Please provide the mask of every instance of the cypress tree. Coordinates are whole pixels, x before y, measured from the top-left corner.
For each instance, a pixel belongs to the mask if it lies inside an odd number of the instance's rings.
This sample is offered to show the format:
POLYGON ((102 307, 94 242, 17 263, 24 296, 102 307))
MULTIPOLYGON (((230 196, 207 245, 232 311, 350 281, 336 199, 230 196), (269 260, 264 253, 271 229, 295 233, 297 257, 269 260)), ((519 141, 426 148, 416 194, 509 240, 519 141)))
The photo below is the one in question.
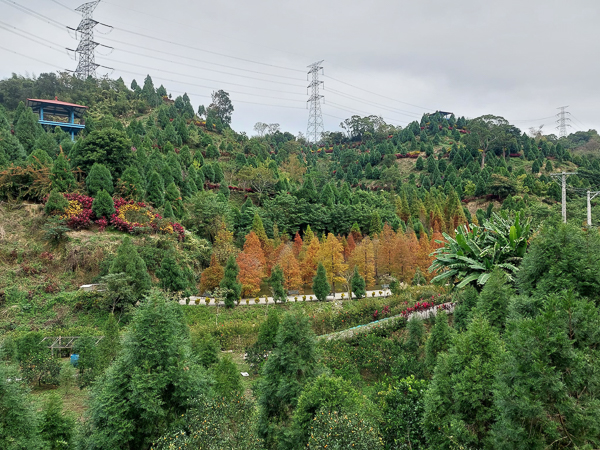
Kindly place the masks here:
POLYGON ((217 162, 213 163, 215 183, 220 183, 222 182, 224 178, 224 174, 222 170, 221 165, 217 162))
POLYGON ((77 185, 75 178, 72 173, 68 162, 63 152, 62 151, 55 161, 51 172, 50 179, 52 183, 52 189, 56 188, 61 192, 68 192, 74 190, 77 185))
POLYGON ((90 196, 95 197, 99 191, 104 190, 111 195, 114 191, 112 176, 109 170, 102 164, 98 163, 94 163, 90 171, 85 180, 87 190, 90 196))
POLYGON ((182 291, 187 288, 188 284, 185 275, 175 259, 173 253, 170 251, 165 254, 162 260, 159 268, 156 273, 157 278, 159 278, 161 288, 173 292, 182 291))
POLYGON ((156 171, 152 171, 148 179, 148 183, 146 197, 149 202, 155 207, 161 207, 164 203, 164 185, 163 181, 161 177, 156 171))
POLYGON ((19 116, 15 123, 15 135, 23 146, 28 155, 35 149, 35 142, 38 137, 43 131, 38 122, 38 118, 31 108, 26 108, 19 116))
POLYGON ((284 424, 289 422, 305 384, 314 378, 317 365, 316 338, 306 314, 301 309, 295 309, 283 315, 278 329, 275 341, 275 348, 265 363, 257 386, 259 411, 258 426, 259 435, 267 440, 267 448, 275 448, 277 443, 284 437, 287 431, 284 424))
POLYGON ((505 273, 500 269, 495 269, 488 280, 480 293, 476 308, 476 313, 481 315, 488 321, 490 325, 494 327, 498 330, 503 330, 505 325, 508 312, 508 306, 511 298, 514 294, 514 290, 509 282, 505 273))
MULTIPOLYGON (((26 160, 28 164, 40 170, 43 167, 51 167, 53 163, 52 159, 47 153, 47 152, 41 149, 36 149, 28 156, 26 160)), ((0 148, 0 152, 2 151, 0 148)))
POLYGON ((112 198, 108 192, 104 190, 98 191, 98 194, 92 204, 92 210, 98 219, 99 218, 103 217, 110 218, 115 212, 114 203, 112 198))
POLYGON ((287 297, 286 292, 283 284, 284 280, 283 270, 280 265, 276 265, 271 272, 271 276, 269 280, 269 284, 272 292, 274 302, 287 302, 287 297))
POLYGON ((422 171, 424 168, 424 164, 423 159, 420 155, 417 159, 415 168, 417 169, 415 170, 422 171))
POLYGON ((180 191, 177 187, 173 181, 167 187, 165 195, 165 201, 169 201, 176 217, 180 219, 183 215, 184 211, 184 207, 180 191))
POLYGON ((364 298, 366 294, 366 286, 365 279, 360 275, 356 266, 355 266, 353 275, 351 279, 351 287, 352 291, 357 299, 364 298))
POLYGON ((156 291, 134 311, 131 323, 123 339, 123 350, 92 389, 88 427, 84 437, 83 447, 91 450, 110 449, 135 449, 150 448, 153 442, 171 426, 180 427, 183 414, 191 407, 199 396, 208 393, 210 383, 204 370, 194 362, 189 332, 181 308, 174 302, 168 301, 156 291))
POLYGON ((440 352, 447 351, 452 341, 452 331, 448 324, 448 318, 446 313, 442 311, 439 311, 435 317, 435 324, 432 329, 425 344, 425 363, 427 366, 430 373, 433 373, 436 363, 437 356, 440 352))
POLYGON ((315 295, 319 301, 325 301, 328 294, 329 294, 331 286, 330 285, 327 278, 327 274, 325 268, 322 263, 319 262, 317 269, 316 275, 313 280, 313 284, 312 288, 315 295))
POLYGON ((151 286, 151 281, 145 261, 141 258, 136 250, 130 237, 125 237, 122 243, 117 250, 117 255, 110 267, 109 274, 125 273, 127 276, 136 296, 140 298, 147 293, 151 286))
POLYGON ((133 166, 129 166, 123 173, 117 184, 117 189, 119 193, 123 198, 137 200, 135 201, 140 201, 144 198, 145 192, 144 185, 145 185, 144 181, 137 168, 133 166))
POLYGON ((220 358, 218 363, 214 368, 213 373, 215 380, 214 388, 218 397, 226 399, 235 399, 240 397, 243 395, 244 391, 239 370, 229 355, 227 355, 220 358))
POLYGON ((204 175, 210 182, 214 183, 215 181, 215 172, 212 164, 207 164, 202 167, 202 171, 204 175))
POLYGON ((163 215, 164 218, 167 219, 175 220, 175 216, 174 215, 173 210, 169 201, 165 201, 163 215))
POLYGON ((381 233, 381 232, 383 228, 381 220, 379 213, 376 210, 373 215, 372 215, 370 227, 370 235, 373 236, 378 234, 381 233))
POLYGON ((224 277, 220 284, 220 287, 228 290, 225 299, 225 306, 231 309, 240 298, 242 285, 236 280, 239 273, 239 267, 234 256, 232 254, 228 259, 224 271, 224 277))
POLYGON ((56 214, 62 214, 68 208, 69 204, 68 200, 55 188, 51 192, 47 202, 45 206, 45 213, 49 215, 56 214))

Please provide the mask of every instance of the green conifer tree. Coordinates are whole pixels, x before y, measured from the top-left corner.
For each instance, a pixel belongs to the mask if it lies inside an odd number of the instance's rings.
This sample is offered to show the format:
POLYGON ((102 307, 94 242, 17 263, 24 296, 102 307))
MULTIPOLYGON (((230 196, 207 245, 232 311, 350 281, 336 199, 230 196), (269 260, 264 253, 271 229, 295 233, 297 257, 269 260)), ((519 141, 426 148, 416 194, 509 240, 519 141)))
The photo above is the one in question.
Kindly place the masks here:
POLYGON ((88 422, 82 443, 85 448, 92 450, 147 448, 170 427, 176 427, 181 424, 182 416, 193 404, 198 396, 209 393, 209 382, 204 370, 194 362, 189 333, 180 305, 165 299, 159 292, 155 292, 133 312, 132 320, 123 339, 123 350, 92 389, 88 422))
POLYGON ((53 163, 52 159, 47 153, 47 152, 41 149, 36 149, 26 159, 27 163, 37 169, 40 169, 44 167, 51 167, 53 163))
POLYGON ((173 210, 169 201, 165 201, 163 212, 163 216, 166 220, 167 219, 175 220, 175 214, 174 216, 173 210))
POLYGON ((244 389, 241 380, 240 372, 230 356, 227 355, 220 358, 218 363, 214 368, 213 372, 215 380, 214 388, 218 397, 225 399, 231 399, 238 398, 243 395, 244 389))
POLYGON ((375 211, 371 217, 370 229, 369 229, 371 237, 380 234, 383 228, 383 227, 380 216, 378 212, 379 211, 375 211))
POLYGON ((267 448, 271 448, 284 438, 286 427, 296 406, 304 385, 314 377, 317 363, 316 338, 306 314, 301 309, 295 309, 283 315, 277 332, 275 348, 266 362, 257 386, 259 411, 258 425, 259 436, 267 440, 267 448))
POLYGON ((182 219, 184 212, 184 206, 181 194, 174 182, 171 182, 167 187, 165 194, 165 201, 170 202, 172 208, 175 215, 178 219, 182 219))
POLYGON ((124 199, 132 199, 140 202, 145 196, 144 181, 137 168, 133 166, 129 166, 123 173, 117 184, 117 191, 124 199))
POLYGON ((232 254, 228 259, 224 271, 224 277, 220 284, 220 288, 227 289, 227 293, 225 299, 225 306, 231 309, 240 298, 242 285, 236 280, 239 273, 239 267, 234 256, 232 254))
POLYGON ((94 197, 103 189, 111 195, 114 191, 112 176, 109 170, 102 164, 94 163, 85 180, 87 190, 90 196, 94 197))
POLYGON ((15 135, 23 146, 27 154, 30 154, 35 148, 35 143, 37 138, 43 131, 38 122, 38 118, 31 108, 26 108, 19 116, 15 123, 15 135))
POLYGON ((273 299, 277 304, 278 302, 282 303, 287 301, 287 295, 284 286, 284 276, 283 271, 280 265, 276 265, 271 272, 271 276, 269 280, 269 285, 271 289, 273 299))
POLYGON ((316 275, 313 280, 312 288, 315 295, 319 301, 325 301, 328 294, 329 294, 331 287, 327 279, 327 275, 326 270, 322 263, 319 262, 317 269, 316 275))
POLYGON ((51 172, 50 179, 52 183, 52 188, 57 189, 61 192, 67 193, 73 191, 77 185, 74 175, 71 171, 69 163, 62 151, 55 161, 51 172))
POLYGON ((442 311, 438 311, 438 313, 435 317, 435 323, 429 335, 425 344, 425 363, 430 373, 433 373, 436 363, 437 355, 441 352, 447 351, 452 341, 452 330, 448 325, 448 318, 446 313, 442 311))
POLYGON ((487 320, 491 326, 495 327, 499 331, 504 329, 508 313, 508 308, 511 297, 515 294, 514 290, 508 280, 504 271, 500 269, 495 269, 490 276, 480 294, 477 303, 475 314, 479 314, 487 320))
POLYGON ((100 190, 97 195, 92 204, 92 210, 97 218, 106 217, 108 220, 115 212, 114 201, 108 192, 104 190, 100 190))
POLYGON ((187 280, 183 271, 177 262, 172 251, 168 251, 163 258, 160 266, 156 273, 157 278, 160 280, 160 285, 164 290, 172 292, 184 291, 188 286, 187 280))
POLYGON ((55 188, 51 192, 47 202, 44 209, 45 213, 49 215, 60 214, 64 213, 69 204, 68 200, 55 188))
POLYGON ((148 181, 146 196, 147 200, 155 207, 160 208, 164 203, 164 185, 163 180, 159 174, 155 171, 151 171, 148 181))
POLYGON ((129 281, 133 287, 134 293, 139 299, 148 292, 151 286, 151 281, 145 261, 139 255, 130 237, 125 237, 122 243, 117 250, 117 255, 111 265, 109 272, 111 274, 125 273, 129 277, 129 281))
POLYGON ((351 279, 351 286, 352 292, 358 300, 366 296, 366 286, 365 279, 359 274, 357 266, 356 268, 355 266, 353 275, 351 279))

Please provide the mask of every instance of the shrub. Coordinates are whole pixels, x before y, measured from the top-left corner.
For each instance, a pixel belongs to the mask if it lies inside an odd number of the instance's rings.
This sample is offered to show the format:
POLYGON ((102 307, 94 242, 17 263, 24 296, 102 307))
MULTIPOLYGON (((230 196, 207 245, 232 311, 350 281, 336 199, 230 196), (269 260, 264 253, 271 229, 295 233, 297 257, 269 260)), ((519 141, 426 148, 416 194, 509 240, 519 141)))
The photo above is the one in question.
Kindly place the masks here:
POLYGON ((64 214, 65 210, 69 207, 69 202, 56 188, 51 191, 50 196, 49 196, 44 209, 45 213, 49 215, 58 214, 64 214))
POLYGON ((113 180, 110 171, 102 164, 94 163, 90 171, 85 180, 87 190, 90 196, 95 197, 102 189, 111 194, 114 192, 113 180))

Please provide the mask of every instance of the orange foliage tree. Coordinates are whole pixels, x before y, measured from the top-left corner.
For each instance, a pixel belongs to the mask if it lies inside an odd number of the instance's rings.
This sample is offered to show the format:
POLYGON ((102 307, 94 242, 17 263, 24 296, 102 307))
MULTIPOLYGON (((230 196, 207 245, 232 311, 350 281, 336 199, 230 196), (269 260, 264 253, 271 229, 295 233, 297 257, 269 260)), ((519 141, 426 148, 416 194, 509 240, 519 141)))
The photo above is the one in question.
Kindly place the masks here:
POLYGON ((215 253, 211 254, 211 261, 209 267, 204 270, 201 275, 200 284, 199 288, 201 293, 202 292, 210 291, 219 286, 219 284, 222 279, 224 275, 224 268, 220 265, 215 253))
POLYGON ((301 263, 301 273, 304 284, 311 284, 313 279, 315 275, 318 262, 318 256, 320 249, 320 243, 317 237, 312 237, 309 245, 304 253, 304 256, 301 263))
POLYGON ((333 234, 329 233, 326 239, 322 244, 318 254, 318 259, 326 269, 328 281, 332 286, 333 293, 335 291, 335 283, 344 283, 345 279, 343 275, 347 268, 347 264, 344 262, 343 251, 343 246, 333 234))
POLYGON ((242 297, 254 297, 260 290, 260 284, 265 274, 265 268, 266 262, 264 253, 261 247, 261 242, 255 233, 252 230, 246 237, 243 251, 237 255, 237 261, 239 268, 238 280, 242 285, 242 297))
POLYGON ((350 264, 358 269, 359 273, 364 278, 367 287, 372 287, 375 283, 375 275, 374 254, 373 243, 368 235, 366 236, 355 248, 350 257, 350 264))
POLYGON ((284 277, 284 287, 288 290, 299 290, 302 284, 301 270, 298 262, 294 254, 293 246, 288 244, 281 250, 277 263, 283 269, 284 277))

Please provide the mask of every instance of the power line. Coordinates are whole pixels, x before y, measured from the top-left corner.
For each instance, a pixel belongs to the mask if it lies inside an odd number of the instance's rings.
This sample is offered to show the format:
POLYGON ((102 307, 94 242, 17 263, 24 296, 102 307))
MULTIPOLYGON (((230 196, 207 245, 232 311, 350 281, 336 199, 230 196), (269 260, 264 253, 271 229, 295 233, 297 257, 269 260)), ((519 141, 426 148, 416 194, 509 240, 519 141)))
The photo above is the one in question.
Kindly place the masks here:
POLYGON ((511 120, 513 121, 510 121, 514 123, 519 122, 534 122, 547 119, 553 118, 557 117, 554 115, 553 116, 543 117, 545 118, 531 119, 511 120))
POLYGON ((419 114, 406 112, 405 111, 390 107, 374 102, 366 100, 338 91, 334 89, 328 88, 326 92, 331 92, 346 98, 366 104, 370 106, 376 106, 378 107, 394 113, 410 116, 420 118, 419 114))
POLYGON ((139 33, 118 27, 114 27, 115 29, 149 39, 153 39, 154 40, 195 50, 224 57, 242 61, 266 66, 280 69, 298 72, 304 72, 301 70, 257 61, 239 57, 229 55, 222 53, 204 49, 163 39, 141 33, 139 33))
POLYGON ((378 96, 392 101, 404 104, 415 107, 420 109, 432 111, 435 108, 430 108, 416 105, 406 102, 394 99, 387 96, 376 93, 359 87, 354 85, 329 76, 325 77, 332 80, 346 85, 365 92, 369 93, 369 94, 378 96))
MULTIPOLYGON (((346 106, 338 104, 329 100, 325 103, 325 106, 332 106, 337 109, 341 110, 354 114, 361 113, 359 114, 373 115, 370 113, 362 110, 352 109, 346 106)), ((397 119, 392 119, 384 117, 382 117, 385 121, 389 122, 402 123, 409 123, 406 121, 401 121, 397 119)))
MULTIPOLYGON (((172 20, 164 17, 156 16, 155 15, 119 4, 104 0, 103 3, 107 4, 132 11, 136 13, 145 15, 159 20, 162 22, 168 21, 177 25, 192 29, 192 30, 197 31, 198 28, 190 25, 172 20)), ((305 58, 307 56, 284 50, 262 44, 255 43, 245 40, 235 38, 227 34, 219 33, 215 32, 211 32, 211 33, 225 38, 234 40, 241 41, 245 44, 251 44, 254 46, 260 46, 268 49, 277 51, 305 58)), ((64 7, 65 6, 61 4, 56 0, 51 0, 56 3, 64 7)))
POLYGON ((266 88, 252 86, 231 82, 210 79, 199 77, 195 75, 191 75, 183 74, 179 72, 170 71, 153 67, 137 64, 104 58, 111 62, 127 64, 127 65, 166 73, 195 79, 199 79, 223 84, 228 84, 236 86, 249 88, 253 89, 264 90, 271 92, 281 93, 291 95, 303 95, 305 94, 286 91, 272 90, 274 89, 266 88))
POLYGON ((65 26, 56 21, 33 10, 22 5, 18 4, 11 0, 0 0, 1 1, 29 15, 31 15, 47 23, 64 31, 65 26))
POLYGON ((64 70, 63 68, 51 63, 46 62, 36 58, 8 49, 4 47, 0 46, 0 49, 20 56, 33 60, 37 62, 51 66, 59 69, 60 70, 64 70))

